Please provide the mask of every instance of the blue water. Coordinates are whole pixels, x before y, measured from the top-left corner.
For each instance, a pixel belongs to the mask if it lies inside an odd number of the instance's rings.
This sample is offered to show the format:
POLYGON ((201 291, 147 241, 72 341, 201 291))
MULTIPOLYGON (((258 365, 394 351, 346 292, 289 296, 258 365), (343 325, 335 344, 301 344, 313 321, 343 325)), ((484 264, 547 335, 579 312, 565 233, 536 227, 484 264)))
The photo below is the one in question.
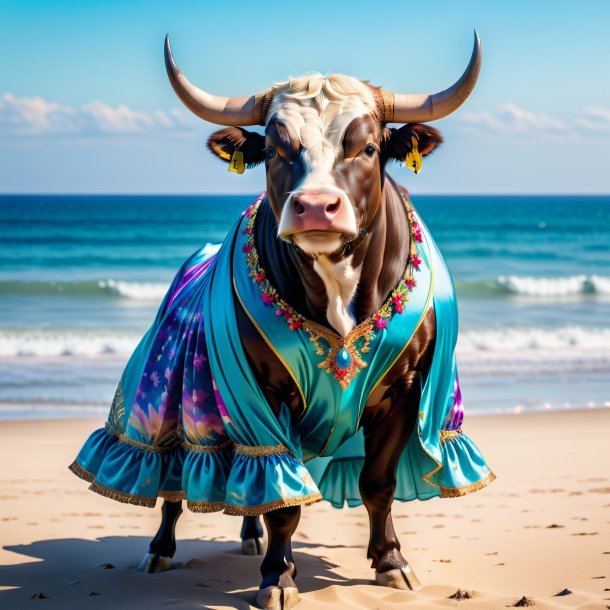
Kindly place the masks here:
MULTIPOLYGON (((255 196, 238 197, 200 196, 0 196, 0 417, 96 416, 105 412, 121 369, 134 345, 146 329, 173 274, 187 256, 204 244, 216 244, 255 196)), ((474 413, 610 405, 610 197, 414 196, 413 200, 443 252, 454 275, 460 304, 460 335, 458 353, 467 406, 474 413)))

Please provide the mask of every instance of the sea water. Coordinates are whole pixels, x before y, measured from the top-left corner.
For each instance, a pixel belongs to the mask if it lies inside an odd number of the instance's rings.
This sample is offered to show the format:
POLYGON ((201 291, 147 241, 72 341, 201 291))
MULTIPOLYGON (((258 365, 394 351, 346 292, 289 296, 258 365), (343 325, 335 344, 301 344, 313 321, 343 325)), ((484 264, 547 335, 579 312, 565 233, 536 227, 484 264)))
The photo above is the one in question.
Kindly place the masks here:
MULTIPOLYGON (((97 417, 106 414, 122 369, 134 347, 147 329, 176 270, 190 253, 207 243, 211 251, 255 196, 0 196, 0 418, 97 417)), ((610 197, 504 196, 413 196, 413 201, 446 258, 455 280, 459 303, 460 325, 457 353, 466 413, 497 413, 574 408, 601 408, 610 406, 610 197)))

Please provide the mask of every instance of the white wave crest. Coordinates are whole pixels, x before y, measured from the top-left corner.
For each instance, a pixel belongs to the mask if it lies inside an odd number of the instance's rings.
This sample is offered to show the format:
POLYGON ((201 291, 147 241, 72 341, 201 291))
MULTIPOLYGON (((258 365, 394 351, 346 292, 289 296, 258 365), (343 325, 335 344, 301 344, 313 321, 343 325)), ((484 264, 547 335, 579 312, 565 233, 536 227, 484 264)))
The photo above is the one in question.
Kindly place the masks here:
POLYGON ((556 329, 532 328, 518 328, 483 330, 471 330, 461 333, 458 340, 458 353, 464 356, 482 356, 486 354, 493 354, 499 357, 503 356, 512 358, 517 353, 523 357, 530 356, 535 356, 547 358, 560 358, 599 355, 610 358, 610 328, 584 328, 577 326, 569 326, 556 329))
MULTIPOLYGON (((169 283, 157 282, 133 282, 111 279, 98 281, 98 285, 101 289, 106 290, 121 297, 133 300, 152 300, 159 301, 164 297, 169 287, 169 283)), ((216 254, 220 248, 222 244, 218 243, 207 243, 199 254, 205 258, 210 257, 216 254)))
POLYGON ((562 278, 553 278, 518 276, 499 276, 497 282, 510 292, 517 294, 540 297, 557 297, 584 294, 597 294, 610 295, 610 277, 591 275, 579 275, 562 278))
POLYGON ((162 283, 131 282, 108 279, 110 280, 102 280, 98 282, 98 286, 104 290, 108 290, 114 294, 126 298, 134 300, 161 300, 165 295, 170 284, 162 283))
POLYGON ((0 358, 21 357, 34 357, 48 359, 63 357, 83 357, 90 358, 106 356, 127 357, 132 353, 141 337, 133 335, 75 332, 25 331, 27 332, 0 332, 0 358))

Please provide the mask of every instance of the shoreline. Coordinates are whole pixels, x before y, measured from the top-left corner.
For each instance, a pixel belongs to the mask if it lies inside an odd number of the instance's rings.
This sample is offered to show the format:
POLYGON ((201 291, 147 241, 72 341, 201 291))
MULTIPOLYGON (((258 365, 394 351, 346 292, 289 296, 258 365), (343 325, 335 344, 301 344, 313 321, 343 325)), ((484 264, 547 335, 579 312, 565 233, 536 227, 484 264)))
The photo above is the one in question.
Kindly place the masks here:
MULTIPOLYGON (((448 607, 498 609, 511 606, 524 595, 531 598, 540 610, 561 608, 606 609, 610 595, 610 523, 607 510, 610 506, 610 445, 607 440, 610 421, 608 408, 493 416, 467 416, 463 430, 476 442, 498 479, 487 488, 465 497, 393 504, 394 523, 405 555, 425 587, 419 592, 399 591, 374 586, 366 552, 368 530, 366 511, 362 508, 335 510, 324 501, 303 509, 302 521, 293 539, 302 600, 298 610, 327 609, 330 603, 342 608, 431 608, 448 607), (474 592, 472 598, 458 602, 448 598, 458 589, 474 592), (572 593, 557 596, 565 588, 572 593)), ((0 501, 0 606, 5 609, 29 607, 31 595, 45 593, 44 607, 80 610, 91 602, 101 607, 149 608, 170 605, 175 608, 250 608, 255 598, 261 558, 243 556, 238 552, 240 520, 217 513, 199 515, 185 511, 178 524, 177 569, 156 575, 141 575, 135 568, 160 522, 160 502, 154 510, 115 502, 88 491, 87 485, 67 470, 85 438, 104 421, 94 420, 0 421, 0 458, 2 465, 0 501), (105 563, 113 564, 114 569, 103 569, 105 563)))
MULTIPOLYGON (((110 408, 111 401, 102 405, 78 404, 67 406, 60 406, 53 404, 24 405, 23 403, 0 403, 0 426, 5 423, 65 422, 72 423, 105 420, 110 408), (12 410, 13 408, 16 412, 22 410, 26 413, 32 413, 32 417, 6 416, 2 413, 12 410), (83 415, 76 417, 72 410, 83 409, 93 412, 89 415, 83 415), (45 415, 45 411, 57 410, 58 408, 64 415, 45 415), (38 409, 40 413, 35 413, 38 409)), ((606 411, 610 413, 610 399, 602 404, 595 404, 591 402, 586 405, 552 405, 551 402, 533 406, 521 405, 516 405, 512 407, 505 407, 486 411, 466 409, 466 425, 473 419, 484 418, 510 417, 532 415, 587 412, 591 411, 600 412, 606 411)))

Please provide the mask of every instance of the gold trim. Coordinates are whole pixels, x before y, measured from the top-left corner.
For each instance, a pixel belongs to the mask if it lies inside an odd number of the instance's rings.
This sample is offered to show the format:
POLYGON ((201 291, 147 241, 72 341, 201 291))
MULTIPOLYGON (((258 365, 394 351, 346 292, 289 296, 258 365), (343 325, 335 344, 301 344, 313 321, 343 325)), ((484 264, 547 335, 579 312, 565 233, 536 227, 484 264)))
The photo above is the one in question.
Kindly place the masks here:
POLYGON ((221 452, 227 449, 232 448, 233 444, 232 440, 228 440, 220 445, 214 446, 208 446, 194 445, 185 440, 182 444, 183 447, 186 451, 196 453, 214 453, 221 452))
POLYGON ((281 444, 273 446, 249 446, 236 444, 234 449, 236 454, 243 455, 250 457, 264 457, 273 455, 292 454, 288 448, 281 444))
POLYGON ((441 442, 446 442, 450 440, 452 440, 456 438, 462 434, 462 430, 461 427, 455 430, 443 430, 440 432, 440 436, 441 442))
POLYGON ((254 507, 244 507, 225 504, 224 513, 228 515, 237 516, 258 516, 268 512, 282 508, 311 504, 323 500, 321 493, 314 493, 305 496, 290 498, 285 498, 254 507))
POLYGON ((85 469, 75 460, 72 464, 68 466, 69 470, 77 476, 82 479, 90 483, 95 479, 95 475, 85 469))
POLYGON ((485 487, 496 479, 495 475, 491 470, 484 478, 479 481, 469 485, 457 488, 452 488, 440 487, 442 498, 460 497, 479 490, 485 487))
MULTIPOLYGON (((428 263, 430 270, 430 286, 426 302, 419 320, 408 342, 406 343, 401 351, 393 361, 385 370, 374 385, 369 393, 365 402, 365 406, 373 392, 383 380, 391 369, 407 349, 425 318, 429 310, 431 301, 433 297, 434 287, 434 270, 432 264, 430 246, 426 238, 426 244, 428 247, 428 263)), ((364 412, 364 408, 358 419, 358 426, 364 412)), ((401 197, 404 200, 402 193, 400 193, 401 197)), ((416 211, 414 207, 412 211, 416 211)))
POLYGON ((141 496, 118 491, 105 486, 94 480, 89 487, 90 490, 103 496, 120 502, 135 505, 151 508, 155 507, 157 499, 156 495, 154 498, 141 496))
POLYGON ((301 396, 303 407, 303 413, 300 415, 299 420, 303 417, 307 409, 307 404, 304 393, 298 381, 294 372, 282 356, 277 350, 271 341, 246 306, 239 293, 234 275, 232 278, 234 291, 242 308, 263 339, 267 344, 292 378, 301 396))
POLYGON ((224 510, 225 506, 225 502, 199 502, 187 501, 187 507, 191 512, 200 513, 204 513, 219 512, 224 510))
MULTIPOLYGON (((413 207, 407 197, 402 198, 407 217, 410 238, 410 253, 402 276, 395 288, 379 309, 357 325, 344 337, 332 329, 325 327, 321 330, 319 325, 303 316, 281 297, 275 287, 271 285, 260 263, 260 259, 254 243, 254 229, 256 218, 263 196, 256 200, 246 212, 246 229, 241 232, 246 235, 245 246, 241 248, 246 254, 246 263, 249 269, 248 275, 259 284, 259 290, 265 295, 273 297, 266 304, 273 303, 276 313, 289 314, 286 319, 290 324, 291 330, 302 328, 306 331, 316 350, 317 355, 324 356, 326 350, 321 347, 318 340, 322 337, 330 346, 324 362, 318 364, 318 368, 326 368, 327 373, 332 373, 343 389, 347 388, 350 382, 366 365, 360 355, 370 350, 369 342, 375 338, 373 322, 392 318, 392 304, 399 293, 403 307, 409 299, 407 295, 415 286, 417 282, 409 271, 412 265, 416 269, 413 260, 417 255, 416 235, 413 227, 415 223, 413 207), (354 361, 346 370, 338 368, 331 360, 344 347, 349 351, 354 361), (365 342, 361 348, 356 347, 356 342, 364 336, 365 342)), ((234 290, 243 308, 268 344, 284 364, 287 370, 291 372, 290 368, 276 351, 247 309, 237 290, 235 276, 232 277, 234 290)))
POLYGON ((162 447, 151 445, 146 444, 132 439, 123 434, 121 434, 119 438, 119 442, 147 451, 158 453, 164 453, 174 449, 177 445, 170 447, 162 447))
POLYGON ((158 491, 158 497, 171 502, 176 502, 181 501, 186 499, 186 492, 181 490, 179 491, 158 491))
POLYGON ((104 426, 105 430, 110 434, 118 439, 120 438, 121 434, 120 432, 119 432, 115 429, 107 422, 106 422, 104 426))

